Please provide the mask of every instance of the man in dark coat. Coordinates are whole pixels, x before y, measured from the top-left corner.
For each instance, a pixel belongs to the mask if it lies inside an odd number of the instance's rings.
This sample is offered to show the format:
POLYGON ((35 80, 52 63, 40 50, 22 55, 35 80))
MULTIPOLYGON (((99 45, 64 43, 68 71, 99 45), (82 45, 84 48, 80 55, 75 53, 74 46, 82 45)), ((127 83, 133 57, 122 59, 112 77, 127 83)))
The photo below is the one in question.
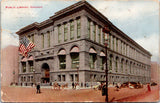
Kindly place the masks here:
POLYGON ((37 93, 40 93, 40 84, 38 83, 36 87, 37 91, 37 93))

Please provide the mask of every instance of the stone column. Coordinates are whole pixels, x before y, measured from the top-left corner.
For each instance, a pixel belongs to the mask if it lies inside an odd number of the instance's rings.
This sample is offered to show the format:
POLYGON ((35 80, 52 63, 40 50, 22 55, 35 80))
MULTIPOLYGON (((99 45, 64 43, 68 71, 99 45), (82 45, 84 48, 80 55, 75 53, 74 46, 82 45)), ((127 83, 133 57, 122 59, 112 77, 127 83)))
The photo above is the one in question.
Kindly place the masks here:
POLYGON ((19 73, 22 73, 22 64, 23 63, 19 62, 19 73))
POLYGON ((26 73, 28 73, 30 68, 29 69, 29 64, 27 60, 26 63, 26 73))
POLYGON ((54 27, 53 36, 52 37, 54 38, 51 38, 52 43, 53 42, 53 46, 54 45, 58 44, 58 27, 56 27, 58 26, 54 27), (52 40, 53 40, 53 41, 52 41, 52 40))
POLYGON ((88 38, 88 32, 87 34, 88 30, 87 25, 88 21, 86 16, 84 15, 82 15, 81 18, 81 32, 80 30, 81 34, 81 38, 83 38, 81 39, 88 38))
MULTIPOLYGON (((84 69, 82 70, 86 69, 85 66, 85 65, 87 61, 86 62, 85 57, 86 59, 85 54, 86 56, 85 52, 80 52, 79 55, 79 61, 80 61, 79 65, 79 69, 84 69)), ((88 57, 88 59, 89 59, 89 58, 88 57)))
POLYGON ((71 70, 72 69, 71 66, 72 65, 71 62, 72 61, 69 53, 68 55, 67 53, 66 58, 66 68, 67 70, 71 70))

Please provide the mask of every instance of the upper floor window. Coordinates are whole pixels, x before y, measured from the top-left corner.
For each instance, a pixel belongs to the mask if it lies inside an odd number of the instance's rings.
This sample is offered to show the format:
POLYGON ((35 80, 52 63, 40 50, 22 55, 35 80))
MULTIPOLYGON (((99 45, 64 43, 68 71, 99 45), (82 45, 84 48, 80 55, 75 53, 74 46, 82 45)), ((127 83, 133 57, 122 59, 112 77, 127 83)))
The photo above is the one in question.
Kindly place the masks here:
POLYGON ((114 36, 112 39, 113 46, 112 44, 113 47, 112 47, 114 51, 114 43, 115 45, 114 40, 114 36))
POLYGON ((71 40, 74 39, 74 21, 71 21, 70 24, 70 38, 71 40))
POLYGON ((116 50, 118 53, 118 39, 116 37, 116 50))
POLYGON ((91 22, 92 21, 88 20, 87 26, 88 36, 89 40, 91 36, 90 34, 91 34, 90 28, 91 22))
POLYGON ((67 41, 68 32, 68 28, 67 24, 68 23, 64 24, 64 41, 67 41))
POLYGON ((48 30, 47 34, 48 38, 48 47, 50 47, 50 32, 48 30))
POLYGON ((95 42, 96 40, 96 24, 93 24, 93 36, 95 42))
POLYGON ((44 34, 43 33, 41 34, 42 38, 42 48, 44 48, 44 34))
POLYGON ((58 43, 62 42, 61 41, 61 34, 62 34, 61 30, 61 26, 58 26, 58 43))
POLYGON ((80 33, 81 25, 80 19, 81 18, 77 19, 77 38, 80 38, 80 35, 81 31, 80 33))
POLYGON ((98 27, 98 35, 99 43, 101 43, 101 30, 99 26, 98 27))

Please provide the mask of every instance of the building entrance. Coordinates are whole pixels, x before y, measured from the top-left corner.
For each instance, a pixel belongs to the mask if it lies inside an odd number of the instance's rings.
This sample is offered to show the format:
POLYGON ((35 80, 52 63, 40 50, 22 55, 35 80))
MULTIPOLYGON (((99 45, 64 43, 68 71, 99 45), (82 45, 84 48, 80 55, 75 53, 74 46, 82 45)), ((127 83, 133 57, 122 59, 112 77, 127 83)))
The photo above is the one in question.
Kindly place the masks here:
POLYGON ((48 64, 46 63, 45 62, 42 66, 41 72, 42 74, 41 83, 49 83, 50 81, 50 69, 48 64))

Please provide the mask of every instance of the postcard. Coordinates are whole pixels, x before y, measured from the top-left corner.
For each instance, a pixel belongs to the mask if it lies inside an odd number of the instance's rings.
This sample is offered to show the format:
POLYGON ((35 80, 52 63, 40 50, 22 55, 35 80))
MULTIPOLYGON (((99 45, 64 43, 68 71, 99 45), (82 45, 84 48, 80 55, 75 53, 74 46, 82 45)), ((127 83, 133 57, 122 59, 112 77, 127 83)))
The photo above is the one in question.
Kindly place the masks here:
POLYGON ((159 1, 153 0, 83 0, 2 0, 1 3, 1 101, 4 102, 159 102, 160 92, 159 88, 160 84, 160 53, 159 49, 160 45, 159 24, 159 1))

